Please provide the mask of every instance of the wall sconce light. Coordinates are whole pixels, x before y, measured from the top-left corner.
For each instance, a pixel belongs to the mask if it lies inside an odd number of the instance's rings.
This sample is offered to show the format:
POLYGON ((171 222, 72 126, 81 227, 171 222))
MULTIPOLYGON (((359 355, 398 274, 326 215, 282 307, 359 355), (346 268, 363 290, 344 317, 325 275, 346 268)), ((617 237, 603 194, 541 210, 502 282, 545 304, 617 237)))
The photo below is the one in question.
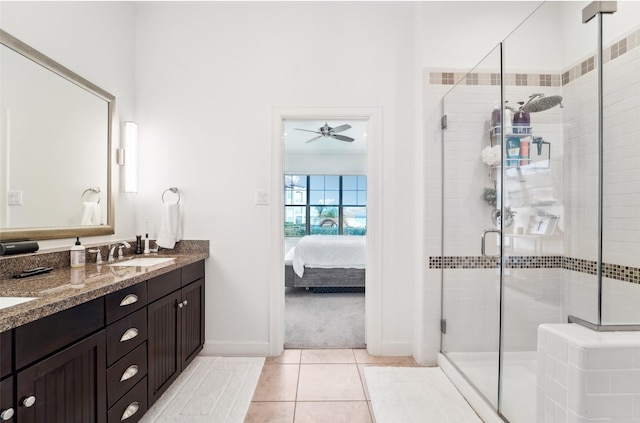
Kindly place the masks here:
POLYGON ((124 145, 124 149, 120 149, 119 158, 119 164, 124 166, 124 193, 137 193, 138 171, 138 126, 135 122, 127 121, 124 125, 124 137, 125 141, 124 145))

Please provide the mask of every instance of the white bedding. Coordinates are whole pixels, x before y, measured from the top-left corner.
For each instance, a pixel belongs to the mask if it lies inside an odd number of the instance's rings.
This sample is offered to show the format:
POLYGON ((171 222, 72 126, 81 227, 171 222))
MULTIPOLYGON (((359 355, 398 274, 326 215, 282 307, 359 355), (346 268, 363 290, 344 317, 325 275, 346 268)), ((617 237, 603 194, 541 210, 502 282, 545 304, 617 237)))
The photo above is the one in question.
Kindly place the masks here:
POLYGON ((322 235, 304 236, 296 245, 292 263, 294 272, 300 277, 303 277, 305 267, 322 268, 349 268, 364 269, 366 262, 366 236, 322 235))

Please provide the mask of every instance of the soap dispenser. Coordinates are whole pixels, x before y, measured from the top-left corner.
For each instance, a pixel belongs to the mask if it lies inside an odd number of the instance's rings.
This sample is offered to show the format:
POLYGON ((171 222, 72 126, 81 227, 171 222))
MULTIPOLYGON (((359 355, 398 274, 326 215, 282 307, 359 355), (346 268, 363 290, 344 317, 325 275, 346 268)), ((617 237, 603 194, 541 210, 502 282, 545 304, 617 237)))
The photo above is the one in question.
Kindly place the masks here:
POLYGON ((142 236, 140 235, 136 235, 136 245, 135 254, 141 254, 143 253, 142 246, 142 236))
POLYGON ((70 252, 70 266, 73 268, 81 267, 85 266, 85 262, 86 258, 85 248, 80 242, 78 236, 76 239, 75 245, 71 247, 70 252))

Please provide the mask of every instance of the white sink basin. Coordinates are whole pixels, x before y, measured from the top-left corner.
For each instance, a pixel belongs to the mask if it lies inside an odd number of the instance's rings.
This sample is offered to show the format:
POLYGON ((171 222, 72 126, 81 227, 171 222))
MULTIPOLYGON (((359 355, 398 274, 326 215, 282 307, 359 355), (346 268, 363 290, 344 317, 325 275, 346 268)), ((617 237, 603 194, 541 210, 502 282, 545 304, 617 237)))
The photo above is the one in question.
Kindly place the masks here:
POLYGON ((17 305, 23 303, 37 299, 37 297, 0 297, 0 309, 2 309, 17 305))
POLYGON ((172 258, 164 257, 142 257, 140 258, 135 258, 109 264, 109 266, 115 266, 119 267, 123 266, 140 267, 149 267, 167 263, 176 259, 172 258))

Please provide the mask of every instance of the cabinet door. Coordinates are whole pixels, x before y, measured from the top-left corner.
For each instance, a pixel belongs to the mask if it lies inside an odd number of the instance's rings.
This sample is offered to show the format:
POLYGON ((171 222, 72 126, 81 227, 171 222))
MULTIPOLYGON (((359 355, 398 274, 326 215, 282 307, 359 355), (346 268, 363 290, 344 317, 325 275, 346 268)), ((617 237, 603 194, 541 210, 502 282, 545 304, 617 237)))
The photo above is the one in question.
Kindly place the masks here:
POLYGON ((105 335, 103 330, 77 343, 46 359, 26 368, 17 374, 17 421, 23 423, 104 423, 106 419, 106 372, 105 335))
POLYGON ((204 279, 198 279, 197 281, 190 284, 182 289, 182 303, 181 314, 182 334, 181 351, 182 369, 184 369, 203 348, 204 336, 204 279))
POLYGON ((148 403, 149 408, 177 377, 180 372, 180 342, 181 338, 180 311, 178 304, 182 302, 180 289, 148 305, 148 391, 149 399, 148 403))
POLYGON ((0 382, 0 421, 5 422, 15 422, 15 410, 14 406, 13 385, 13 377, 9 377, 1 381, 0 382))

